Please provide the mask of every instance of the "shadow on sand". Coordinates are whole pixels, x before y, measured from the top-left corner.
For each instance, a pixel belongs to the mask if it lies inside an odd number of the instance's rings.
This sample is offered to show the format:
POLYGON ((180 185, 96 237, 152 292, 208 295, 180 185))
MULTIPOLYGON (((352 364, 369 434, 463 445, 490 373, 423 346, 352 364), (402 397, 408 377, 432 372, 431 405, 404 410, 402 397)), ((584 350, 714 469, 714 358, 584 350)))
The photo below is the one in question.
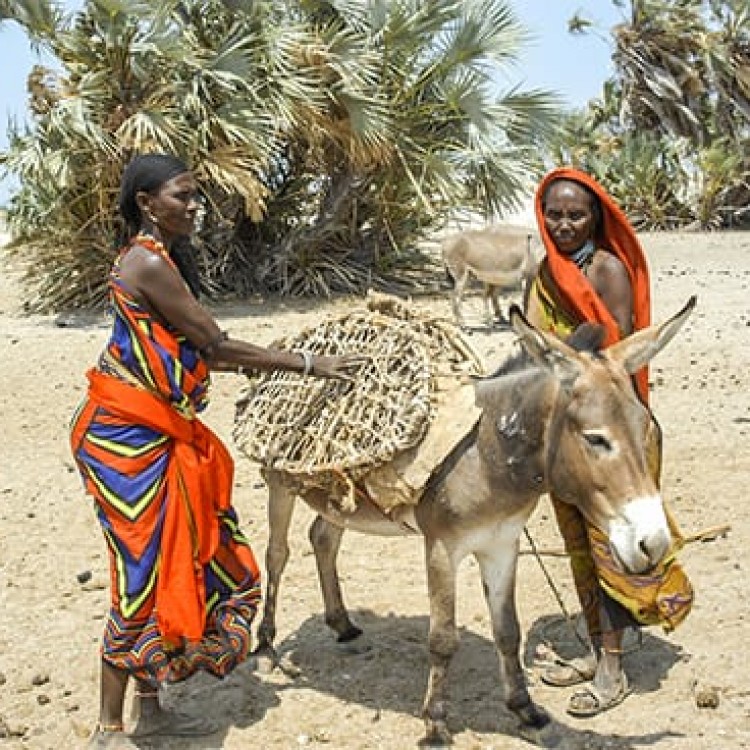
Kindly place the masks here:
MULTIPOLYGON (((353 619, 366 633, 348 644, 339 644, 318 615, 308 618, 292 636, 277 644, 278 655, 287 666, 286 676, 279 669, 270 675, 256 674, 250 662, 221 682, 201 675, 168 690, 165 701, 190 714, 206 715, 221 724, 219 732, 200 741, 139 742, 138 748, 177 748, 209 750, 221 747, 230 727, 248 727, 260 723, 267 712, 280 704, 281 692, 307 690, 324 693, 346 704, 354 703, 372 714, 372 721, 378 721, 382 713, 395 712, 419 718, 428 674, 427 644, 428 617, 380 616, 366 609, 352 612, 353 619)), ((456 738, 466 731, 496 734, 527 741, 532 745, 570 750, 628 750, 648 747, 673 734, 661 731, 628 736, 599 733, 567 723, 568 717, 553 717, 551 726, 538 736, 529 736, 521 731, 513 714, 503 707, 494 644, 490 639, 462 627, 460 647, 450 669, 449 727, 456 738)), ((626 669, 637 676, 633 686, 636 693, 647 693, 657 690, 673 665, 682 658, 679 648, 658 637, 646 633, 640 648, 626 656, 626 669)), ((553 647, 560 656, 569 657, 584 652, 571 627, 559 615, 536 620, 527 635, 523 661, 530 669, 537 646, 543 642, 553 647)), ((538 683, 530 670, 531 695, 543 705, 536 687, 538 683)), ((422 736, 404 739, 403 747, 418 747, 422 736)), ((291 739, 298 733, 290 726, 291 739)))

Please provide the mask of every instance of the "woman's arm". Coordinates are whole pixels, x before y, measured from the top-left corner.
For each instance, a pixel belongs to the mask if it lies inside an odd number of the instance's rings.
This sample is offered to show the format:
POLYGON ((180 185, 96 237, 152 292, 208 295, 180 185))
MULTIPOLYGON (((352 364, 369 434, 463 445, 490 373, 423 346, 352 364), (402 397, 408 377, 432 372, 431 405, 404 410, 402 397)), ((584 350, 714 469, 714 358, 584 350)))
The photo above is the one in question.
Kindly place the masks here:
POLYGON ((366 361, 366 357, 354 355, 340 357, 312 356, 309 362, 299 353, 261 347, 244 341, 229 339, 212 316, 190 293, 179 273, 162 257, 135 245, 121 261, 121 275, 125 284, 155 316, 181 333, 199 349, 210 368, 222 371, 239 369, 267 371, 282 370, 312 374, 324 377, 345 378, 366 361))
POLYGON ((633 294, 629 276, 626 267, 616 256, 609 252, 600 252, 596 253, 590 269, 589 278, 594 288, 617 323, 623 336, 631 334, 633 328, 633 294))

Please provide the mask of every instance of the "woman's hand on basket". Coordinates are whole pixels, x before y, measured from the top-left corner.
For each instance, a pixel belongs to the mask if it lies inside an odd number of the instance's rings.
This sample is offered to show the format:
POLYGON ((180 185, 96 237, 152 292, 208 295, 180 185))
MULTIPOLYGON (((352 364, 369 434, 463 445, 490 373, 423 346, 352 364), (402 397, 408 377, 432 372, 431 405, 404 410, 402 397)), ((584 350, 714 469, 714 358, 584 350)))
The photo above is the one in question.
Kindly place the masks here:
POLYGON ((314 355, 312 362, 312 374, 318 377, 328 378, 348 381, 353 382, 356 378, 357 372, 363 368, 370 360, 366 355, 354 355, 332 356, 314 355))

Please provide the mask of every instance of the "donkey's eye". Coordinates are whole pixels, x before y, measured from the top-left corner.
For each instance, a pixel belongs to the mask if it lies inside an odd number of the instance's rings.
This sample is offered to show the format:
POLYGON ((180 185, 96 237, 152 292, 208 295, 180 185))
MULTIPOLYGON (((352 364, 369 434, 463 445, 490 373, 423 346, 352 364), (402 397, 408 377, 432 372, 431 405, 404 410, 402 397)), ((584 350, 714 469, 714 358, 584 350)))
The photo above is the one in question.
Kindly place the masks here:
POLYGON ((610 451, 612 447, 610 442, 606 436, 600 432, 589 431, 591 432, 584 432, 583 436, 589 446, 597 451, 606 452, 610 451))

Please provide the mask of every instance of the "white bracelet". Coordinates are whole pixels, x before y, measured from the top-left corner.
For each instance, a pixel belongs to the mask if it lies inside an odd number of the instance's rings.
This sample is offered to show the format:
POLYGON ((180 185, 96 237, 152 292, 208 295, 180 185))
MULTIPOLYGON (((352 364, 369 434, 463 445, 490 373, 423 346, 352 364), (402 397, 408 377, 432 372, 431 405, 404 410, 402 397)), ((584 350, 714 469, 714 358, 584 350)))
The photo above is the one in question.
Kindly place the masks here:
POLYGON ((302 375, 306 377, 311 374, 313 370, 313 366, 312 355, 308 350, 302 350, 298 352, 302 357, 304 364, 302 375))

